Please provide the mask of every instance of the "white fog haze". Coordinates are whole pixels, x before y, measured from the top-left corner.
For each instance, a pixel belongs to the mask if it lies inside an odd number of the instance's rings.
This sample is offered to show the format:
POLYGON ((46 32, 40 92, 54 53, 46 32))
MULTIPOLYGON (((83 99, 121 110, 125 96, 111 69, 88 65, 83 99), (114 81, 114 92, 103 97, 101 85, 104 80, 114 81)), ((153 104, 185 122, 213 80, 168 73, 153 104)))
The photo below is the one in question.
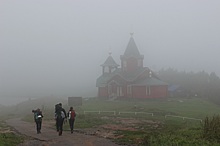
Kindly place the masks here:
MULTIPOLYGON (((192 72, 204 71, 209 73, 214 72, 220 77, 219 61, 220 47, 220 0, 148 0, 113 0, 109 1, 97 0, 39 0, 35 1, 29 0, 1 0, 0 5, 0 98, 29 98, 48 97, 52 96, 59 97, 77 96, 90 97, 97 96, 96 80, 102 73, 102 69, 100 65, 104 63, 110 52, 115 61, 120 65, 120 55, 123 55, 130 37, 130 33, 134 32, 133 36, 140 53, 144 55, 144 65, 156 71, 161 69, 170 67, 182 71, 192 72)), ((7 104, 2 101, 0 104, 7 104)))

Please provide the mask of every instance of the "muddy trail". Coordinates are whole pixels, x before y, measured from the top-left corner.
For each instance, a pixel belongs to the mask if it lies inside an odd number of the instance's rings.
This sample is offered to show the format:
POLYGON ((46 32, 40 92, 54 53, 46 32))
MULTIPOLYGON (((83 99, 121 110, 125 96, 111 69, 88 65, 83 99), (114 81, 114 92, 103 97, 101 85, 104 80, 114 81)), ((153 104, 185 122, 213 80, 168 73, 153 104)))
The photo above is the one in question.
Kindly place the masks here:
POLYGON ((59 136, 57 132, 48 125, 43 123, 42 124, 42 129, 40 134, 36 133, 35 123, 29 123, 21 120, 17 118, 18 119, 10 119, 6 121, 7 124, 15 129, 15 131, 30 138, 30 140, 27 140, 23 143, 18 146, 119 146, 119 145, 112 142, 111 140, 95 136, 90 135, 86 135, 75 131, 71 134, 70 131, 64 131, 62 135, 63 136, 59 136))

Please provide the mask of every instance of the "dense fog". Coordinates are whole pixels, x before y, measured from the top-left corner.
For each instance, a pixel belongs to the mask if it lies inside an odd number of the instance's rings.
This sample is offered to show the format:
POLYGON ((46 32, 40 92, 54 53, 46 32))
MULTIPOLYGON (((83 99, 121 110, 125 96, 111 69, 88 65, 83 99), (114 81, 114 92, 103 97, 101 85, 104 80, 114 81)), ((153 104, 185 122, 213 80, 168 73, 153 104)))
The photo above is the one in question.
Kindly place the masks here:
POLYGON ((110 51, 117 64, 120 64, 120 57, 124 52, 130 37, 130 33, 134 32, 133 37, 140 52, 144 57, 144 65, 155 71, 170 67, 182 71, 191 71, 196 72, 200 71, 213 72, 220 76, 220 69, 218 64, 220 61, 219 53, 220 45, 219 37, 220 39, 220 0, 214 0, 210 1, 204 0, 194 0, 190 1, 180 0, 140 0, 136 1, 132 0, 113 0, 109 1, 93 0, 72 1, 68 0, 63 1, 59 0, 40 0, 36 1, 24 0, 2 0, 0 6, 0 98, 28 98, 49 97, 53 96, 60 97, 77 96, 92 97, 97 95, 96 80, 102 73, 102 69, 100 65, 104 63, 110 51))

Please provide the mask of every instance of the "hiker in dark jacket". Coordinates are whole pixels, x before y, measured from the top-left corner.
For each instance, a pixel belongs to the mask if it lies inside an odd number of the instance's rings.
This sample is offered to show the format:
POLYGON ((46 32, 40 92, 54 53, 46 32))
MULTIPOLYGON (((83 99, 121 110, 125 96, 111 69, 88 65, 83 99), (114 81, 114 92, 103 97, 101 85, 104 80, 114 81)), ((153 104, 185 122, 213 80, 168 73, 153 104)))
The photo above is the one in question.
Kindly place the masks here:
POLYGON ((32 111, 34 114, 34 118, 36 125, 37 134, 41 133, 41 128, 43 115, 41 110, 39 108, 35 110, 32 110, 32 111))
POLYGON ((59 136, 62 135, 63 127, 64 120, 67 118, 65 109, 62 108, 62 104, 60 103, 56 105, 55 108, 55 113, 56 127, 58 133, 59 131, 59 136))
POLYGON ((70 107, 70 110, 69 110, 67 115, 69 120, 70 130, 71 128, 71 133, 73 133, 74 125, 76 114, 74 110, 73 111, 73 107, 70 107))

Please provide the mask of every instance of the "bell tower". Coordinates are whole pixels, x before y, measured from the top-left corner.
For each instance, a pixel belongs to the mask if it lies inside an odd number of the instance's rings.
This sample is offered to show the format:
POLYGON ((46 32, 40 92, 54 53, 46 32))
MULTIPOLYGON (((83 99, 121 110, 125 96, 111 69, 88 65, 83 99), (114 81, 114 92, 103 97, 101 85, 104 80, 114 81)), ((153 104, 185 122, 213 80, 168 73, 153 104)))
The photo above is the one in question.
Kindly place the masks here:
POLYGON ((131 72, 137 69, 138 68, 143 68, 143 61, 144 57, 142 54, 141 56, 134 40, 133 35, 135 33, 130 33, 131 36, 125 51, 123 55, 120 56, 121 62, 121 67, 123 71, 127 71, 131 72))
POLYGON ((109 55, 105 62, 101 65, 102 67, 102 74, 108 73, 112 73, 119 65, 116 63, 111 55, 111 52, 109 52, 109 55))

